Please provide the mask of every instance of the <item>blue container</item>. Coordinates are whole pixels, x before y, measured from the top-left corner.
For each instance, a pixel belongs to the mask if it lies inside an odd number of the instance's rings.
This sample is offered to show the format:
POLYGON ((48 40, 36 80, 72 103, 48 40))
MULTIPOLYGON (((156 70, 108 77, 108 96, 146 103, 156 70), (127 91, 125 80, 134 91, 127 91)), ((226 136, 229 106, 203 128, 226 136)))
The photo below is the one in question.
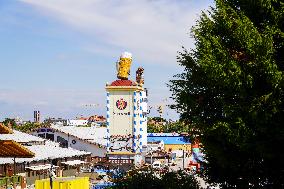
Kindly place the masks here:
POLYGON ((99 183, 95 185, 92 186, 91 189, 102 189, 112 186, 114 186, 114 183, 108 182, 104 182, 106 183, 99 183))

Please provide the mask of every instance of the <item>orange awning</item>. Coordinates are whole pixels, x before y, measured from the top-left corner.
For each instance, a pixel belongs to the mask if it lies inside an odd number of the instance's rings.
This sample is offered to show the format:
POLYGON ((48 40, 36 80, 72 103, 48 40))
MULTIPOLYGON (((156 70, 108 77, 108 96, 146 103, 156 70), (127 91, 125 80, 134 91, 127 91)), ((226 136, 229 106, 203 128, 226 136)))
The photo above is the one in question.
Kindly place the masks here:
POLYGON ((11 128, 10 130, 10 128, 6 126, 1 123, 0 124, 0 134, 12 134, 13 132, 11 128))
POLYGON ((34 157, 34 153, 20 144, 12 140, 0 140, 0 157, 19 158, 30 158, 34 157))

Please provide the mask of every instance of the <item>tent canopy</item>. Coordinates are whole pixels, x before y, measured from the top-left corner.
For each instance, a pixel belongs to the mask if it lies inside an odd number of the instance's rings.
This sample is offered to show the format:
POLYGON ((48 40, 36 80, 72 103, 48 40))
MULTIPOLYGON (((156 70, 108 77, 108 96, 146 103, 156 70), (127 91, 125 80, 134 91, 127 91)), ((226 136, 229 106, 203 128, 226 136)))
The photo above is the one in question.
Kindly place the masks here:
POLYGON ((6 126, 1 123, 0 124, 0 134, 12 134, 13 132, 11 128, 10 130, 10 128, 6 126))
POLYGON ((34 157, 34 153, 29 150, 20 144, 12 140, 0 140, 0 157, 19 158, 30 158, 34 157))
POLYGON ((76 165, 84 164, 86 162, 79 160, 70 160, 72 161, 61 162, 62 164, 71 165, 71 166, 76 165))
MULTIPOLYGON (((45 165, 40 165, 28 167, 25 168, 27 169, 35 171, 42 170, 47 170, 51 168, 51 166, 51 164, 43 164, 45 165)), ((60 166, 55 166, 53 165, 52 167, 54 168, 58 168, 60 166)))

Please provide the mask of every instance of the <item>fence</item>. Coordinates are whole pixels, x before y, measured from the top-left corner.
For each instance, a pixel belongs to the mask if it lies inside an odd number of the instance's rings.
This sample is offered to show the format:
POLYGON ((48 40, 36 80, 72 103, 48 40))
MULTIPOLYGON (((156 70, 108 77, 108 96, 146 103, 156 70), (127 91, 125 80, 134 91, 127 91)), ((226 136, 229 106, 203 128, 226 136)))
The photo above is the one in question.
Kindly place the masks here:
POLYGON ((0 178, 0 189, 10 188, 17 185, 21 185, 22 177, 20 176, 11 176, 9 177, 4 177, 0 178))

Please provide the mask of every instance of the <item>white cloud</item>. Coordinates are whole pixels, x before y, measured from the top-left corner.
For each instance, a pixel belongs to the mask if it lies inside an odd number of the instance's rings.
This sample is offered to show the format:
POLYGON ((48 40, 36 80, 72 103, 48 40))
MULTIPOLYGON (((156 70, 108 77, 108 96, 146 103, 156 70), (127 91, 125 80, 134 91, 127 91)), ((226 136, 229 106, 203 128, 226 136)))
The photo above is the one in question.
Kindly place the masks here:
POLYGON ((170 63, 175 64, 175 58, 178 50, 181 50, 181 46, 193 47, 193 42, 187 34, 190 28, 195 22, 202 9, 207 9, 209 5, 209 1, 200 1, 196 0, 188 1, 158 0, 154 1, 150 0, 142 0, 138 1, 128 0, 115 0, 111 1, 99 0, 21 0, 31 5, 41 13, 61 21, 71 27, 93 38, 89 44, 85 44, 85 48, 90 51, 107 55, 109 53, 113 54, 114 52, 119 53, 124 50, 128 50, 132 52, 137 60, 145 62, 156 63, 170 63))
MULTIPOLYGON (((146 86, 151 89, 149 105, 159 104, 162 98, 170 95, 164 83, 168 81, 170 75, 177 73, 176 52, 180 50, 182 45, 188 48, 193 48, 193 40, 188 37, 189 30, 196 20, 201 10, 206 9, 211 4, 210 0, 141 0, 137 1, 131 0, 113 0, 109 1, 105 0, 20 0, 36 10, 38 14, 44 15, 62 23, 67 29, 76 30, 80 35, 85 36, 80 44, 83 50, 96 54, 102 62, 104 57, 118 57, 121 52, 126 50, 132 52, 135 61, 142 65, 146 64, 145 78, 146 86), (160 64, 166 64, 170 67, 161 67, 160 64), (152 66, 154 63, 159 65, 152 66)), ((41 111, 44 116, 52 116, 54 115, 69 118, 78 114, 78 112, 87 114, 98 113, 105 114, 105 92, 103 88, 99 91, 74 89, 75 90, 57 89, 49 86, 49 89, 23 90, 19 89, 9 90, 0 90, 0 120, 6 117, 11 117, 19 115, 27 119, 32 119, 32 111, 36 109, 41 111), (103 105, 94 109, 81 106, 88 103, 93 104, 98 102, 103 105)), ((64 51, 58 54, 56 62, 68 62, 69 67, 71 62, 83 62, 82 55, 74 54, 70 55, 64 51), (77 61, 69 61, 73 59, 77 61)), ((99 74, 94 74, 94 83, 91 85, 95 87, 102 86, 101 82, 105 83, 109 77, 101 76, 103 72, 99 74)), ((64 79, 69 82, 70 75, 62 77, 56 76, 57 80, 64 79)), ((80 65, 80 71, 87 69, 80 65)), ((41 77, 43 81, 47 82, 45 77, 41 77)), ((113 72, 115 67, 113 61, 113 72)), ((54 66, 54 63, 49 66, 54 66)))

